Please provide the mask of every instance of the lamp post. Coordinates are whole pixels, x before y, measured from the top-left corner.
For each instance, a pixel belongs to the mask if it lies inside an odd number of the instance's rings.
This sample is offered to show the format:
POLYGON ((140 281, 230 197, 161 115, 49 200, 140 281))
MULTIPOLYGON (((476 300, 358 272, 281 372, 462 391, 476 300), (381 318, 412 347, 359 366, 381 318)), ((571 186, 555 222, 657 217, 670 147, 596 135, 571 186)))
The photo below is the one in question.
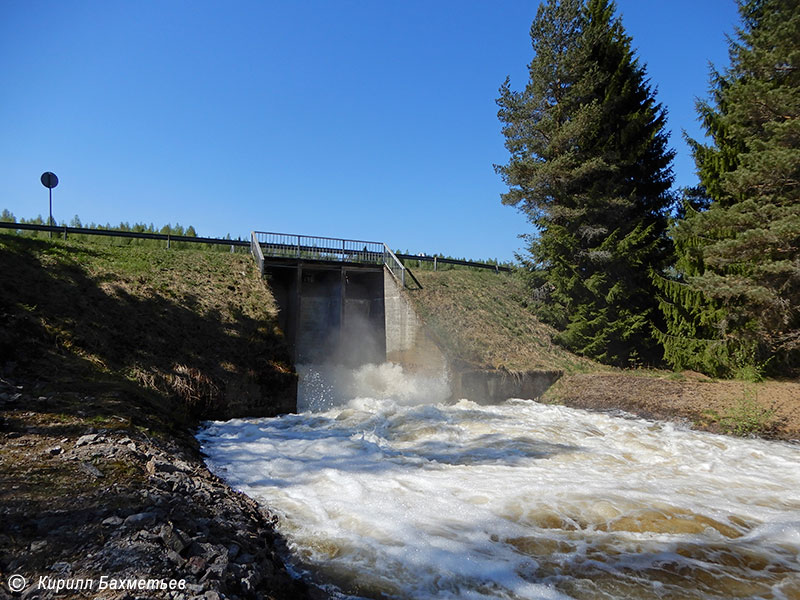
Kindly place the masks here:
MULTIPOLYGON (((58 185, 58 177, 53 173, 48 171, 41 175, 41 181, 43 185, 49 189, 49 218, 48 225, 53 226, 52 207, 52 189, 58 185)), ((49 233, 49 237, 52 238, 52 231, 49 233)))

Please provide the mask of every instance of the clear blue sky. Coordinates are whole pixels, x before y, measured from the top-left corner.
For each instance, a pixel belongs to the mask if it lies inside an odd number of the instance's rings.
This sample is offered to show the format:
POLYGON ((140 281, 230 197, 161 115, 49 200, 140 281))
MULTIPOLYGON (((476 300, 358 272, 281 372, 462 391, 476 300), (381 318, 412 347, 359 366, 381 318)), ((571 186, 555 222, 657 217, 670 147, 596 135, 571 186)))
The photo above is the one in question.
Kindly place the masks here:
MULTIPOLYGON (((21 218, 47 214, 47 191, 39 182, 40 173, 53 170, 61 180, 54 192, 54 218, 67 222, 77 213, 84 222, 192 223, 200 235, 247 237, 251 229, 380 240, 402 250, 508 260, 521 245, 516 235, 531 230, 522 215, 498 200, 504 186, 491 165, 507 161, 496 113, 497 89, 508 74, 515 89, 523 88, 532 54, 528 32, 539 2, 443 0, 275 2, 261 1, 62 1, 4 0, 0 5, 0 204, 21 218)), ((734 0, 617 0, 623 22, 670 117, 677 186, 692 185, 697 178, 680 130, 700 136, 693 101, 708 94, 708 62, 727 67, 726 33, 732 33, 737 20, 734 0)))

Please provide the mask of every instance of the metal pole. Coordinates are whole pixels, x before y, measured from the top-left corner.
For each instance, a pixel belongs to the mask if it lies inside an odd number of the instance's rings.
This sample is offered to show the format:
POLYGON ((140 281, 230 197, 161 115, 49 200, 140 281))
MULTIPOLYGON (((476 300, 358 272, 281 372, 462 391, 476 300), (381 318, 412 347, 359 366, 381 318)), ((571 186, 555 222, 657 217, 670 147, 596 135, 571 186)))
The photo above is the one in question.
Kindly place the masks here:
MULTIPOLYGON (((48 188, 49 190, 49 220, 48 225, 51 226, 53 225, 52 208, 52 188, 48 188)), ((49 234, 49 238, 52 238, 52 231, 50 231, 49 234)))

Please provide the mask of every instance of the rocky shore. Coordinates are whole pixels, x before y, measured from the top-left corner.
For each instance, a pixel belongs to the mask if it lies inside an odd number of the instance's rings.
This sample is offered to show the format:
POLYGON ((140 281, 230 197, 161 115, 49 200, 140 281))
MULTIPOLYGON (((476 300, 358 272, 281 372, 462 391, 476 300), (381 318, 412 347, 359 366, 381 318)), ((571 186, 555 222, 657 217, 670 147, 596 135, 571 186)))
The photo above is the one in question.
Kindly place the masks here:
POLYGON ((95 403, 92 397, 41 391, 35 383, 0 380, 0 598, 168 598, 179 600, 320 598, 288 574, 281 556, 285 544, 274 528, 274 517, 248 497, 232 489, 205 467, 197 443, 188 431, 171 436, 157 436, 117 415, 66 414, 59 409, 62 404, 95 403))

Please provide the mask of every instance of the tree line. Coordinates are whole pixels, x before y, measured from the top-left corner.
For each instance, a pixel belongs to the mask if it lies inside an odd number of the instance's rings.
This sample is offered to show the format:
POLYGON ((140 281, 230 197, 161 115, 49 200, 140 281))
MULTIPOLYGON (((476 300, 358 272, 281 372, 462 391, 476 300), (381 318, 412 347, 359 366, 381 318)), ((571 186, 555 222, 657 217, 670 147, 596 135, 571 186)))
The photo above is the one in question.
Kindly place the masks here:
POLYGON ((611 0, 548 0, 541 4, 531 28, 533 55, 525 88, 513 91, 508 80, 500 88, 498 113, 510 159, 495 168, 509 187, 501 201, 524 212, 535 229, 527 237, 527 253, 520 257, 528 275, 538 315, 558 329, 558 342, 575 352, 617 366, 661 365, 701 371, 712 376, 758 378, 764 375, 791 375, 800 371, 800 88, 800 0, 737 0, 741 24, 729 39, 730 63, 723 72, 712 68, 710 97, 696 103, 709 143, 688 138, 701 184, 691 189, 673 190, 672 151, 668 145, 665 108, 656 101, 655 93, 611 0))
MULTIPOLYGON (((85 225, 77 214, 68 222, 53 223, 59 226, 125 232, 159 234, 164 235, 190 237, 199 237, 193 225, 185 227, 178 223, 174 224, 168 224, 158 227, 151 223, 137 222, 132 224, 128 222, 122 222, 117 225, 90 223, 85 225)), ((162 246, 163 242, 155 240, 119 237, 107 237, 88 234, 70 234, 70 239, 76 241, 125 246, 162 246)), ((48 222, 40 215, 34 218, 18 218, 6 208, 0 214, 0 222, 43 225, 48 222)), ((169 246, 176 249, 189 248, 203 248, 216 251, 230 251, 229 247, 224 245, 173 241, 169 246)), ((16 234, 28 237, 50 237, 48 232, 29 230, 17 230, 16 234)), ((224 239, 233 241, 231 235, 227 234, 224 239)), ((0 229, 0 233, 7 230, 0 229)))
MULTIPOLYGON (((79 216, 75 215, 68 224, 64 221, 57 225, 62 227, 66 226, 78 228, 85 228, 114 231, 145 233, 192 237, 197 237, 197 232, 193 226, 184 227, 178 223, 173 225, 169 223, 157 229, 154 224, 121 222, 117 225, 91 223, 84 225, 79 216)), ((0 216, 0 222, 45 225, 47 221, 40 215, 31 219, 22 218, 18 220, 13 213, 4 208, 0 216)))

